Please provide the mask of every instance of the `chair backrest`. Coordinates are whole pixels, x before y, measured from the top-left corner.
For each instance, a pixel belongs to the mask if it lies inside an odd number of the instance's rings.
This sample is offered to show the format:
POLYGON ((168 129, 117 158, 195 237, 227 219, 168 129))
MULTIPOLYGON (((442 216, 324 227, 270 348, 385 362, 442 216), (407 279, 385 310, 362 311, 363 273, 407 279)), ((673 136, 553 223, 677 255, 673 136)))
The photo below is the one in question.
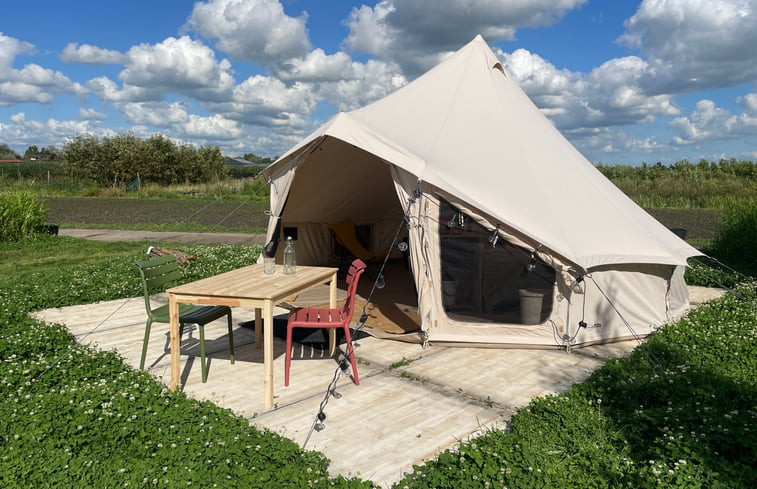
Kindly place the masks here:
POLYGON ((135 263, 139 270, 142 280, 145 303, 148 314, 151 310, 150 297, 153 293, 162 292, 167 285, 177 281, 182 277, 182 273, 175 258, 171 254, 152 259, 135 263))
POLYGON ((351 264, 348 271, 346 280, 347 284, 347 296, 343 309, 345 317, 351 318, 354 312, 355 299, 357 286, 360 278, 366 268, 366 264, 360 259, 355 259, 351 264))

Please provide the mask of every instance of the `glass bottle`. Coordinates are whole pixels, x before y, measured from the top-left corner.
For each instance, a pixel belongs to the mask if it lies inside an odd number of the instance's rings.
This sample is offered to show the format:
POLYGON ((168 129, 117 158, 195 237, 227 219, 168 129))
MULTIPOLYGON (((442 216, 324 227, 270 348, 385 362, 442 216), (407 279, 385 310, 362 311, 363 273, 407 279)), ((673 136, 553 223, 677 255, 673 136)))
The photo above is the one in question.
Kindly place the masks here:
POLYGON ((295 250, 293 245, 293 241, 291 237, 287 237, 286 241, 286 245, 283 254, 283 274, 296 274, 296 259, 295 250))

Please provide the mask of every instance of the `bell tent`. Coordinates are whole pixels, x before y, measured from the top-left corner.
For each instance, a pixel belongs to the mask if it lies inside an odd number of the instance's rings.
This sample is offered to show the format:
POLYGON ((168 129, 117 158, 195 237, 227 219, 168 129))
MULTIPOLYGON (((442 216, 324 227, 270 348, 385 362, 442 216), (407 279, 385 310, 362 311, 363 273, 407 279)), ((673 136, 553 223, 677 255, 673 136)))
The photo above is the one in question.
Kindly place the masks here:
MULTIPOLYGON (((553 126, 508 74, 480 35, 431 70, 385 97, 359 109, 337 115, 261 172, 270 184, 269 252, 287 235, 296 234, 298 264, 331 265, 338 263, 333 224, 353 222, 367 250, 384 250, 400 241, 408 243, 405 259, 417 306, 418 337, 433 344, 526 347, 577 346, 644 336, 689 309, 683 270, 688 258, 699 253, 641 209, 611 183, 553 126)), ((392 246, 392 256, 402 258, 402 253, 392 246)))

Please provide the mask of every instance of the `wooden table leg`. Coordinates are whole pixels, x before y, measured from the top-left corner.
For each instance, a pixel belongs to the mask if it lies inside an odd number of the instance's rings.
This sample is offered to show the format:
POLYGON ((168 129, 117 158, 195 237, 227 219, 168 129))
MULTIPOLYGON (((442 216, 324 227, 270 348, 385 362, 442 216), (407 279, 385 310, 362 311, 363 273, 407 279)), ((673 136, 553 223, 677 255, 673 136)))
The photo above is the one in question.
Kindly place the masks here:
POLYGON ((255 345, 258 349, 262 347, 262 336, 263 332, 262 321, 262 312, 260 308, 255 308, 255 345))
POLYGON ((169 293, 169 309, 170 331, 170 349, 171 371, 171 381, 170 385, 171 389, 177 389, 180 377, 180 348, 179 325, 179 306, 174 295, 169 293))
POLYGON ((274 347, 273 334, 273 302, 270 300, 264 300, 263 318, 264 338, 263 342, 264 354, 264 387, 265 409, 271 409, 273 406, 274 391, 273 386, 274 381, 273 362, 273 351, 274 347))
MULTIPOLYGON (((337 292, 337 273, 335 272, 332 277, 331 281, 329 283, 329 307, 334 310, 337 306, 336 304, 337 292)), ((329 352, 330 356, 334 356, 336 352, 336 335, 337 331, 333 328, 328 328, 329 342, 329 352)))

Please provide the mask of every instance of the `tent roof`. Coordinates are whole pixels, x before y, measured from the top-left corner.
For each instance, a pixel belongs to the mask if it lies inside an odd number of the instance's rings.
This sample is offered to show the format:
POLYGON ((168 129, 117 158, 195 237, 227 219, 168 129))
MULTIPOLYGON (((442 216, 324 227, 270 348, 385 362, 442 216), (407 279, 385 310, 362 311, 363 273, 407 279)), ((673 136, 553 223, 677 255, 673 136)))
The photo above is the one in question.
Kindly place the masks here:
POLYGON ((610 264, 637 263, 685 264, 687 258, 700 253, 664 227, 615 187, 562 135, 509 76, 481 36, 477 37, 422 76, 378 101, 353 111, 339 114, 286 153, 265 171, 271 174, 324 137, 331 136, 361 148, 476 207, 585 269, 610 264))

